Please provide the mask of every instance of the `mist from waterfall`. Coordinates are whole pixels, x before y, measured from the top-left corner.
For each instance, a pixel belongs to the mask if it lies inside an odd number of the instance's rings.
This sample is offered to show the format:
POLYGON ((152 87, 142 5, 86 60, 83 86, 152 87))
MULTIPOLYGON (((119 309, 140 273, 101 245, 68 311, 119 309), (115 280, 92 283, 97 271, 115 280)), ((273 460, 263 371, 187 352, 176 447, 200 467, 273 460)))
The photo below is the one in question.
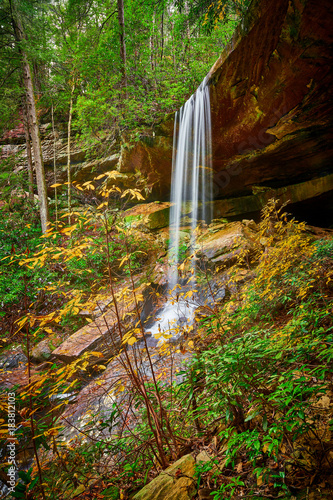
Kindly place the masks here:
POLYGON ((197 90, 176 114, 174 128, 172 177, 171 186, 170 233, 169 254, 169 262, 170 266, 169 277, 169 290, 173 289, 179 281, 179 256, 181 244, 180 231, 182 224, 182 219, 185 214, 189 214, 191 221, 191 234, 190 243, 192 252, 196 244, 195 231, 199 221, 211 222, 212 214, 211 202, 212 196, 212 170, 211 147, 211 116, 209 87, 205 78, 197 90))

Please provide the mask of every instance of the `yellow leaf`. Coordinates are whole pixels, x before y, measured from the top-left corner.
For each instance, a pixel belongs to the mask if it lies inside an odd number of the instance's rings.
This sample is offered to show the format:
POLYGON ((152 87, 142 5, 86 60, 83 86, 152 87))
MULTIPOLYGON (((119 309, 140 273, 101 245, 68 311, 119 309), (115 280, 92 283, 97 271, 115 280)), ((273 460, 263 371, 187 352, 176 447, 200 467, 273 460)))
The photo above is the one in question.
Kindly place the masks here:
POLYGON ((120 269, 127 260, 128 260, 129 256, 126 255, 125 258, 124 256, 119 265, 120 269))
POLYGON ((101 209, 103 206, 107 206, 108 204, 108 202, 104 202, 100 204, 97 208, 97 209, 101 209))
POLYGON ((126 342, 130 345, 132 345, 137 342, 137 339, 134 337, 132 337, 126 342))
POLYGON ((54 184, 49 187, 54 188, 61 186, 63 184, 57 183, 55 184, 54 184))

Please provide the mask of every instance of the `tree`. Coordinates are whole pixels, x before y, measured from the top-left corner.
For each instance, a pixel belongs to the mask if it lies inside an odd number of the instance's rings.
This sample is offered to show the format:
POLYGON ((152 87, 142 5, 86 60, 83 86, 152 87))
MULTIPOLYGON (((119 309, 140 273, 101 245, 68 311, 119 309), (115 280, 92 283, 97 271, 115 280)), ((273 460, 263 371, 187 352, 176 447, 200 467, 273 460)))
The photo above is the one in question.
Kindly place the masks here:
MULTIPOLYGON (((46 232, 49 220, 47 196, 45 182, 44 168, 39 133, 39 127, 33 83, 33 76, 29 57, 32 46, 23 24, 29 29, 29 16, 34 17, 36 11, 26 8, 30 6, 23 0, 6 0, 1 7, 1 31, 4 36, 3 43, 5 48, 4 59, 4 65, 6 73, 2 82, 2 86, 7 85, 6 91, 10 90, 19 94, 18 104, 17 109, 21 104, 21 111, 26 117, 25 124, 28 161, 28 169, 29 167, 29 145, 31 137, 32 148, 35 166, 42 231, 46 232), (12 75, 16 75, 15 80, 12 75), (22 101, 24 104, 22 108, 22 101)), ((30 185, 32 180, 30 172, 30 185)), ((30 196, 32 196, 32 192, 30 188, 30 196)))
POLYGON ((120 56, 122 63, 122 69, 123 79, 122 83, 126 90, 127 86, 127 82, 126 59, 126 51, 125 32, 124 9, 124 5, 123 0, 117 0, 118 14, 119 31, 120 47, 120 56))
POLYGON ((36 175, 42 231, 44 233, 46 232, 49 220, 47 192, 46 189, 44 167, 40 140, 39 131, 39 125, 34 92, 32 75, 29 61, 24 42, 27 41, 26 35, 23 29, 23 25, 21 19, 18 2, 15 4, 13 0, 9 0, 11 15, 11 20, 16 43, 21 56, 21 68, 27 108, 27 121, 29 130, 31 135, 36 175))

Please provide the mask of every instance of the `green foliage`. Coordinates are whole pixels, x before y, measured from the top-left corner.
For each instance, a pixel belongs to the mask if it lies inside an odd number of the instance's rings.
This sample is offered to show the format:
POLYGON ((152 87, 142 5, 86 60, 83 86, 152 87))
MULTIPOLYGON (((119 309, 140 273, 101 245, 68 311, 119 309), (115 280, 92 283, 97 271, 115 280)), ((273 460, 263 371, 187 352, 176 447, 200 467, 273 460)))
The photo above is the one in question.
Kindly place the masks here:
POLYGON ((25 221, 21 213, 16 213, 11 215, 6 214, 6 217, 1 217, 0 222, 0 232, 1 236, 0 251, 0 286, 1 306, 5 307, 10 304, 19 302, 23 298, 25 286, 24 281, 24 275, 27 279, 27 285, 28 299, 33 300, 37 298, 38 290, 42 288, 46 283, 54 278, 54 273, 47 268, 41 267, 32 272, 21 267, 19 263, 22 254, 35 251, 40 243, 40 239, 41 231, 38 225, 34 225, 27 223, 28 215, 25 221))
MULTIPOLYGON (((253 278, 242 290, 242 295, 233 293, 231 314, 228 303, 220 315, 204 322, 202 329, 206 345, 205 350, 196 354, 191 368, 196 380, 204 380, 204 390, 197 393, 196 405, 201 411, 193 412, 206 427, 222 418, 223 424, 219 436, 227 446, 225 453, 226 465, 233 477, 217 491, 214 498, 232 495, 245 485, 237 479, 237 466, 240 460, 251 464, 255 482, 265 485, 270 484, 289 495, 287 484, 293 481, 293 472, 303 467, 309 475, 328 457, 329 441, 318 434, 318 428, 327 426, 327 416, 321 402, 329 390, 333 352, 333 325, 329 301, 332 296, 332 240, 312 241, 305 232, 305 226, 289 219, 272 203, 266 208, 257 238, 261 246, 253 258, 256 265, 253 278), (288 476, 281 466, 281 460, 288 465, 288 476)), ((243 258, 230 272, 230 282, 234 284, 237 271, 247 260, 243 258)), ((183 388, 192 391, 193 378, 189 373, 183 388)))

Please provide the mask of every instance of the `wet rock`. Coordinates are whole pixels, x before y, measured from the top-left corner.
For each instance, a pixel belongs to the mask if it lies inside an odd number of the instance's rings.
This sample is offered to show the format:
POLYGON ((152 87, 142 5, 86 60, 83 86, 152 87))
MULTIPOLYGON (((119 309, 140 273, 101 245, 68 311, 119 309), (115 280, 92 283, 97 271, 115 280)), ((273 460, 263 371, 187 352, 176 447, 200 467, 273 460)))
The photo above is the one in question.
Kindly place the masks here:
MULTIPOLYGON (((118 423, 122 426, 121 418, 117 424, 117 418, 110 427, 100 426, 101 422, 109 421, 115 404, 118 408, 127 407, 129 394, 132 394, 134 389, 127 368, 127 358, 134 365, 138 364, 140 371, 145 374, 146 380, 152 380, 152 373, 150 363, 142 340, 135 344, 135 349, 128 349, 126 355, 120 354, 112 359, 107 365, 106 369, 87 384, 76 396, 74 401, 66 407, 65 411, 59 419, 64 428, 61 431, 60 440, 67 442, 79 436, 85 443, 90 437, 94 439, 107 439, 119 433, 118 423), (119 385, 124 386, 125 390, 118 391, 119 385), (80 433, 82 429, 85 433, 82 437, 80 433)), ((173 379, 177 383, 181 383, 185 377, 181 373, 184 367, 183 362, 189 359, 190 353, 175 352, 173 356, 160 356, 152 337, 148 337, 147 341, 150 349, 150 354, 154 360, 154 371, 156 378, 172 371, 175 375, 173 379)), ((135 425, 135 418, 130 425, 135 425)))
POLYGON ((153 272, 153 276, 154 284, 155 282, 158 286, 165 287, 168 285, 168 280, 169 264, 166 262, 157 262, 157 263, 154 268, 153 272))
POLYGON ((6 371, 12 370, 17 368, 21 365, 25 365, 27 361, 27 357, 23 352, 21 347, 19 345, 18 347, 9 349, 4 353, 0 356, 0 369, 6 371))
POLYGON ((254 234, 253 228, 255 223, 252 221, 246 221, 246 223, 236 222, 225 224, 223 228, 210 235, 206 233, 199 238, 199 249, 196 254, 200 258, 206 258, 212 262, 227 265, 234 263, 235 259, 245 250, 251 249, 252 245, 252 241, 254 234))
POLYGON ((133 500, 190 500, 195 495, 195 482, 194 478, 195 468, 195 461, 192 455, 188 454, 178 460, 164 471, 135 495, 134 494, 133 500))

